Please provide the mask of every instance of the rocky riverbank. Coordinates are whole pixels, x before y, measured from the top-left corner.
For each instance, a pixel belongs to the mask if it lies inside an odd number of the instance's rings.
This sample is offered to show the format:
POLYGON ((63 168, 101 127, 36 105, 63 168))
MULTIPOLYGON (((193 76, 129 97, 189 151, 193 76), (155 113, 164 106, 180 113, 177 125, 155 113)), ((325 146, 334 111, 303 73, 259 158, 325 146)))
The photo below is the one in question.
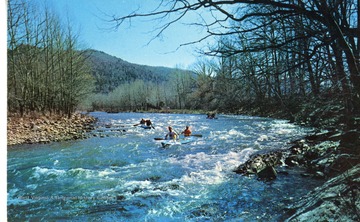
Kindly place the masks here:
POLYGON ((57 115, 46 115, 42 116, 34 115, 21 117, 14 115, 7 117, 7 146, 19 144, 45 143, 68 140, 81 139, 88 137, 86 133, 94 129, 93 123, 97 120, 95 118, 90 116, 79 113, 75 113, 69 118, 57 115))
POLYGON ((305 137, 305 138, 294 142, 291 148, 287 150, 280 150, 264 153, 259 153, 255 154, 245 163, 237 167, 235 172, 243 175, 255 174, 259 180, 269 181, 276 179, 278 173, 286 173, 286 169, 290 167, 299 167, 303 168, 303 172, 301 176, 318 178, 326 181, 323 186, 319 187, 300 200, 295 205, 288 207, 284 220, 289 221, 360 221, 360 134, 357 130, 343 131, 335 131, 326 131, 305 137))

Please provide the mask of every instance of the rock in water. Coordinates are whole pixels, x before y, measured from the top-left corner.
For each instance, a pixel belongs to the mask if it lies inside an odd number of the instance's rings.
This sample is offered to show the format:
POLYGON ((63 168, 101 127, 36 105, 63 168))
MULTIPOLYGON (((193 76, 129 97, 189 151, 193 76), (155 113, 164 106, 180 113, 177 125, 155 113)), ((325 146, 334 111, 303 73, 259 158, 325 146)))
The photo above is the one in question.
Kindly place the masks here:
POLYGON ((276 179, 277 175, 277 173, 273 166, 267 166, 267 167, 263 169, 259 172, 257 172, 257 175, 259 180, 270 181, 276 179))

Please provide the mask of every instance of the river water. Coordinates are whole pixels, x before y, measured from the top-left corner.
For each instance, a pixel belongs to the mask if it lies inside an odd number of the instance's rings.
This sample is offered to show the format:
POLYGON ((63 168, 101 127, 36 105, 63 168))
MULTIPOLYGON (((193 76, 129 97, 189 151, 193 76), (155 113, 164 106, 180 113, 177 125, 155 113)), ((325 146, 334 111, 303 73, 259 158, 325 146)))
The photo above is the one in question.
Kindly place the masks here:
POLYGON ((7 199, 8 213, 8 221, 278 221, 286 208, 322 182, 300 177, 298 170, 284 168, 289 174, 279 174, 276 180, 266 183, 259 181, 253 176, 248 177, 236 174, 231 171, 248 159, 251 154, 268 149, 288 148, 291 140, 298 139, 312 130, 294 125, 284 120, 233 115, 219 115, 217 119, 208 119, 203 115, 178 114, 128 113, 111 114, 100 112, 90 113, 99 119, 96 129, 92 131, 89 139, 46 144, 18 145, 8 149, 7 173, 8 195, 7 199), (170 124, 178 133, 190 124, 193 133, 202 135, 189 144, 175 145, 168 148, 161 148, 160 141, 154 139, 165 135, 170 124), (149 130, 132 126, 142 118, 151 119, 156 129, 149 130))

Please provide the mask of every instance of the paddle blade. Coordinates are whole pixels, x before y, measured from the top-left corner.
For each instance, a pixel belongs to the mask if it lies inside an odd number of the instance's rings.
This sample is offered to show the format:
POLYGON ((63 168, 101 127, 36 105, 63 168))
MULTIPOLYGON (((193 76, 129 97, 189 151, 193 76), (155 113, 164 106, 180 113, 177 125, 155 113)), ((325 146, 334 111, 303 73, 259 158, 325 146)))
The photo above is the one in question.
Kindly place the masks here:
POLYGON ((154 140, 164 140, 164 138, 154 138, 154 140))
POLYGON ((191 136, 198 137, 202 137, 202 134, 191 134, 191 136))

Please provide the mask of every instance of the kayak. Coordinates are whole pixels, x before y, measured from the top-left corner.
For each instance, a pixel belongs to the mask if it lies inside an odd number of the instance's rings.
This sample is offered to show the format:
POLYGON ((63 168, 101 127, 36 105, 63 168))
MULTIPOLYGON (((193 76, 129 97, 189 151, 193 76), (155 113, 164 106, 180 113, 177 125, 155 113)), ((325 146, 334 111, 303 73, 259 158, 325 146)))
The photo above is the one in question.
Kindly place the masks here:
POLYGON ((147 126, 147 125, 142 124, 138 126, 144 129, 151 129, 151 126, 147 126))
MULTIPOLYGON (((193 134, 189 137, 186 138, 195 137, 202 137, 202 134, 193 134)), ((161 137, 157 137, 153 139, 156 140, 167 140, 161 137)))
POLYGON ((175 140, 165 140, 162 142, 161 143, 162 147, 164 148, 174 145, 180 145, 189 143, 194 141, 194 138, 190 137, 186 137, 186 138, 175 140))

